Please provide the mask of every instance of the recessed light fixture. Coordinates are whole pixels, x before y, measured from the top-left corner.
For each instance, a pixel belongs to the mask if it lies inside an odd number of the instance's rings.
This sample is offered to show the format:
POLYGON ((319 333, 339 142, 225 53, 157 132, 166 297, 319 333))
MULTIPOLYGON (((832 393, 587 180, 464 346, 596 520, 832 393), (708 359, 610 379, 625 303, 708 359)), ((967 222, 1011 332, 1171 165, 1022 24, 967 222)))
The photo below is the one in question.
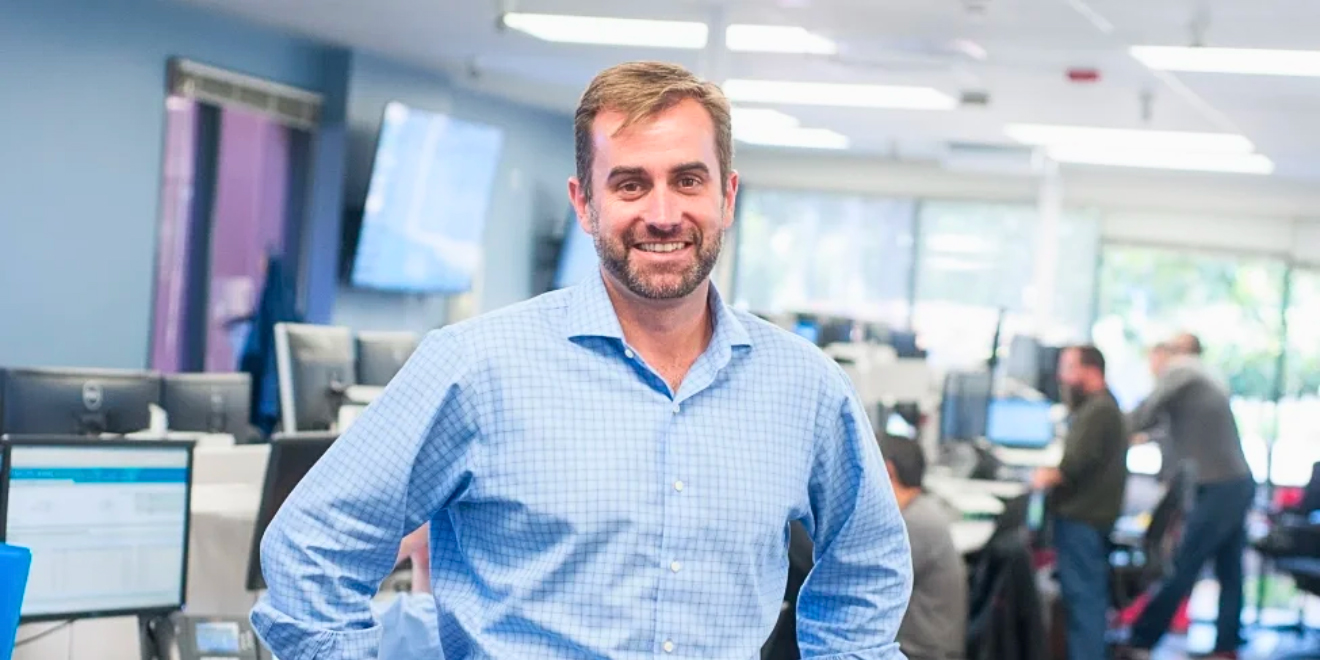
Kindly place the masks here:
POLYGON ((705 23, 695 22, 523 13, 507 13, 500 17, 504 26, 547 41, 566 43, 682 49, 700 49, 706 47, 709 29, 705 23))
POLYGON ((1312 77, 1320 76, 1320 51, 1281 50, 1237 48, 1136 46, 1130 49, 1131 55, 1152 69, 1169 71, 1312 77))
POLYGON ((1234 134, 1186 132, 1038 124, 1011 124, 1004 129, 1007 136, 1023 144, 1050 147, 1062 146, 1071 147, 1102 147, 1113 150, 1128 149, 1147 151, 1169 151, 1199 153, 1250 154, 1255 150, 1252 142, 1243 136, 1234 134))
POLYGON ((1274 163, 1264 155, 1223 153, 1217 154, 1137 150, 1096 147, 1060 147, 1047 148, 1049 156, 1058 162, 1123 167, 1269 175, 1274 171, 1274 163))
POLYGON ((809 31, 802 27, 790 26, 735 24, 729 26, 726 31, 726 47, 731 51, 746 52, 806 54, 831 55, 838 53, 837 44, 832 40, 809 31))
POLYGON ((779 81, 764 80, 731 79, 724 83, 723 90, 730 99, 736 102, 871 108, 949 110, 957 106, 956 99, 933 88, 921 87, 779 81))
POLYGON ((795 117, 776 110, 765 108, 751 108, 736 106, 732 108, 732 119, 734 131, 751 131, 782 130, 795 128, 800 125, 800 121, 795 117))

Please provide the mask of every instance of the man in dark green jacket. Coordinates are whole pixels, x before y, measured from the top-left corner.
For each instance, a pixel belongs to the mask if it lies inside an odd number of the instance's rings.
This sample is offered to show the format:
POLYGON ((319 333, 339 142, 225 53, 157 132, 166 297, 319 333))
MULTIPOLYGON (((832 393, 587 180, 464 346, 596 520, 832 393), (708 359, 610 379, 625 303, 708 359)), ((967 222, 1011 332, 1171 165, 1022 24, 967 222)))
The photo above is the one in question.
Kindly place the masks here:
POLYGON ((1109 600, 1107 538, 1120 513, 1127 476, 1126 456, 1129 445, 1123 413, 1106 385, 1104 356, 1093 346, 1078 346, 1065 349, 1060 355, 1059 376, 1062 393, 1072 413, 1060 466, 1040 470, 1033 481, 1037 489, 1052 489, 1050 501, 1054 516, 1054 540, 1061 591, 1068 608, 1068 660, 1098 660, 1108 657, 1105 646, 1106 614, 1109 600))

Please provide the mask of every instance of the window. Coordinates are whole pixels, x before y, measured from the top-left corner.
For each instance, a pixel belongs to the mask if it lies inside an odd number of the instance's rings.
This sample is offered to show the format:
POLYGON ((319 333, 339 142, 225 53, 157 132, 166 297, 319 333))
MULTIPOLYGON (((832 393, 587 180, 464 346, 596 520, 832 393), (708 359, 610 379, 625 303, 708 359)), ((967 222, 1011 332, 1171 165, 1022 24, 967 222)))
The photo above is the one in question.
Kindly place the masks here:
POLYGON ((1271 480, 1276 484, 1288 486, 1302 486, 1309 482, 1313 464, 1320 460, 1320 270, 1300 269, 1292 272, 1287 313, 1286 374, 1282 399, 1279 404, 1278 439, 1271 449, 1271 480))
POLYGON ((1264 258, 1127 246, 1106 247, 1101 270, 1098 317, 1094 329, 1094 340, 1108 358, 1111 386, 1125 408, 1134 407, 1153 385, 1145 355, 1149 346, 1182 331, 1196 332, 1204 344, 1206 365, 1222 377, 1230 390, 1246 456, 1258 481, 1266 477, 1267 440, 1274 435, 1275 412, 1274 391, 1282 338, 1281 313, 1286 265, 1281 261, 1264 258))
POLYGON ((1035 245, 1040 220, 1036 206, 1028 205, 957 202, 923 202, 920 213, 917 280, 914 324, 933 360, 945 366, 962 366, 985 360, 989 356, 1000 311, 1005 310, 1002 338, 1006 340, 1018 334, 1033 333, 1052 343, 1082 340, 1090 323, 1099 235, 1098 215, 1090 212, 1068 212, 1061 218, 1058 235, 1059 260, 1055 271, 1055 293, 1051 327, 1035 328, 1035 245))
POLYGON ((908 325, 913 245, 914 202, 910 201, 818 192, 747 189, 742 195, 736 280, 736 305, 759 313, 812 312, 878 321, 902 328, 908 325))

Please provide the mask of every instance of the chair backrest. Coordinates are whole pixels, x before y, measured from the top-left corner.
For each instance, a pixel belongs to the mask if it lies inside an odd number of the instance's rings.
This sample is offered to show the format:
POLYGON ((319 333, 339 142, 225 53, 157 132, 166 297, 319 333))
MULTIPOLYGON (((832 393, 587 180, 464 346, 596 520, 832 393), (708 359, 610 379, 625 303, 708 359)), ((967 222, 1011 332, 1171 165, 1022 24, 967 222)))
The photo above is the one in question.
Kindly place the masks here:
POLYGON ((1301 503, 1301 510, 1308 514, 1314 511, 1320 510, 1320 461, 1313 465, 1312 475, 1310 480, 1305 488, 1301 503))

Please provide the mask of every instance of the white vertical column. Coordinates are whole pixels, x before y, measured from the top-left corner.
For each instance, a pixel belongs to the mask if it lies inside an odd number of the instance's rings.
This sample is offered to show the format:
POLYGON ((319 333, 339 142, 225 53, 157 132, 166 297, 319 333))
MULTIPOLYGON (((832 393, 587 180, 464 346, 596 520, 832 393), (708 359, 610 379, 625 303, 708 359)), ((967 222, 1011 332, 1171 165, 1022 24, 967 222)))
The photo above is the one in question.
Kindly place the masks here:
POLYGON ((1051 340, 1046 335, 1054 321, 1054 308, 1059 256, 1059 224, 1062 216, 1063 188, 1058 163, 1044 157, 1037 199, 1039 221, 1035 242, 1035 264, 1033 281, 1034 295, 1034 332, 1040 339, 1051 340))

